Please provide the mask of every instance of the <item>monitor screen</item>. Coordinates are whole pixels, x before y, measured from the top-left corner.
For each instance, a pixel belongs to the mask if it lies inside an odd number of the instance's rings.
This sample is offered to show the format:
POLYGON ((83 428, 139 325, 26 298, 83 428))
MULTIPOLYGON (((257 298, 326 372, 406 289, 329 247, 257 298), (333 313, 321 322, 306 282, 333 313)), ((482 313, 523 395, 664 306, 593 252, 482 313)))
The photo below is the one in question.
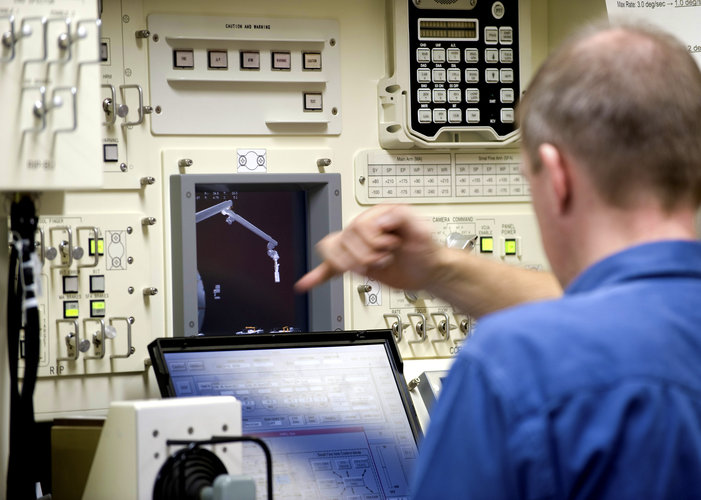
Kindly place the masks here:
POLYGON ((341 280, 335 280, 307 294, 296 294, 292 284, 317 263, 313 245, 329 232, 340 229, 340 177, 336 174, 188 174, 171 176, 171 206, 174 336, 254 334, 268 332, 295 332, 331 330, 343 328, 343 294, 341 280))
MULTIPOLYGON (((236 345, 236 341, 219 346, 199 347, 192 345, 184 349, 163 349, 161 365, 168 375, 161 388, 165 395, 190 396, 233 395, 242 403, 242 434, 260 437, 270 446, 273 458, 274 490, 276 498, 326 499, 331 498, 407 498, 411 472, 417 456, 418 425, 400 371, 398 357, 390 331, 369 333, 345 332, 312 339, 291 334, 285 343, 269 337, 257 345, 236 345)), ((258 492, 265 492, 264 458, 255 445, 244 445, 244 474, 256 478, 258 492)))

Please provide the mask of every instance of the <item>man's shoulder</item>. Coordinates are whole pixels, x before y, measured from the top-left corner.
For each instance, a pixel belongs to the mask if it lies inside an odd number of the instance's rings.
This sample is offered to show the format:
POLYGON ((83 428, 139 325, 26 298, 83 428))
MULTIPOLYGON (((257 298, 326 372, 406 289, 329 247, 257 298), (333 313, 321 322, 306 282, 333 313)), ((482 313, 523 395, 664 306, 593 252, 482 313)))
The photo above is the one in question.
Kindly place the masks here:
MULTIPOLYGON (((701 334, 689 318, 667 321, 668 314, 655 314, 650 304, 632 308, 626 293, 614 293, 595 296, 586 295, 528 304, 485 317, 478 323, 475 335, 466 342, 460 355, 462 362, 477 364, 502 397, 517 404, 522 412, 563 401, 575 394, 591 391, 604 391, 632 380, 643 381, 650 384, 669 384, 687 388, 701 394, 701 368, 697 362, 701 355, 701 334)), ((658 303, 659 308, 664 310, 664 304, 658 303)))

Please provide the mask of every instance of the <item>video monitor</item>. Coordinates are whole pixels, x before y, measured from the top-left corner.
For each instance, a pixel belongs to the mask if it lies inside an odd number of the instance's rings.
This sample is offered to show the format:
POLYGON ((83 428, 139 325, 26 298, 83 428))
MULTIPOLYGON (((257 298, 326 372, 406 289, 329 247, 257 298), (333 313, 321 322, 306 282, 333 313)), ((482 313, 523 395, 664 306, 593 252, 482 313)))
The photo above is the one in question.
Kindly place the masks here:
POLYGON ((324 236, 341 228, 340 174, 187 174, 171 176, 171 214, 173 298, 173 328, 175 336, 215 335, 219 336, 291 332, 326 331, 343 329, 343 296, 342 281, 339 277, 305 294, 295 293, 292 284, 320 262, 312 247, 324 236))
MULTIPOLYGON (((255 336, 176 338, 157 339, 148 346, 162 397, 184 397, 232 395, 242 403, 242 434, 262 438, 271 449, 274 476, 273 487, 275 498, 324 499, 336 498, 385 499, 410 499, 409 486, 417 456, 417 443, 420 437, 419 425, 402 373, 402 364, 391 330, 280 334, 255 336)), ((243 474, 256 479, 258 498, 265 498, 265 460, 256 445, 243 446, 243 474)))

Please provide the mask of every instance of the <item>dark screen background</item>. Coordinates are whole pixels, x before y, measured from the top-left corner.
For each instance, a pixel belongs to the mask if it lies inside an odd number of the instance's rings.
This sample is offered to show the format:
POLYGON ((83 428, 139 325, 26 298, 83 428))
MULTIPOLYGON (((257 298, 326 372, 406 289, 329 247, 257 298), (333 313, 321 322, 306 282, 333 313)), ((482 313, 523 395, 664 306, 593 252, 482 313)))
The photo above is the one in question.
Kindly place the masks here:
POLYGON ((197 267, 204 289, 204 318, 199 330, 206 335, 232 335, 250 327, 267 331, 291 328, 300 331, 309 331, 307 295, 296 294, 291 287, 307 270, 307 235, 306 192, 302 190, 290 191, 251 191, 252 187, 237 185, 197 185, 196 190, 196 212, 228 200, 233 200, 232 210, 279 242, 275 249, 279 255, 280 283, 274 282, 274 262, 267 254, 267 241, 237 222, 227 224, 225 215, 217 214, 198 223, 196 228, 197 248, 197 267))

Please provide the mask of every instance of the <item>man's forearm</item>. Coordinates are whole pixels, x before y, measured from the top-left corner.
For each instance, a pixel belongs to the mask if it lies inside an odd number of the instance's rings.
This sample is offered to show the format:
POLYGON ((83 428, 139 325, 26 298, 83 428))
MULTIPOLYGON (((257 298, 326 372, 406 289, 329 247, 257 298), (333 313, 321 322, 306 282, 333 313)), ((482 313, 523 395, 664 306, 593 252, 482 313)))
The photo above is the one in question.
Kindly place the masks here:
POLYGON ((559 297, 562 293, 562 288, 552 273, 525 269, 486 259, 454 249, 443 248, 433 270, 434 278, 427 288, 428 291, 448 302, 456 309, 477 318, 501 309, 530 301, 559 297))

